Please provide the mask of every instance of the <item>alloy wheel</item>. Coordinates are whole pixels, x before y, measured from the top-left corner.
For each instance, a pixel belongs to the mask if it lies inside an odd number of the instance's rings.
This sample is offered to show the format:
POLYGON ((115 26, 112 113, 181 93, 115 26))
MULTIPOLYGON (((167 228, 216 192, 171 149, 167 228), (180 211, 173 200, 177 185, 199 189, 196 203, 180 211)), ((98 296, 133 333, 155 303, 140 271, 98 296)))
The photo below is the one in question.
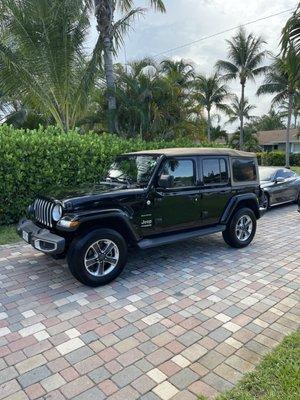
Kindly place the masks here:
POLYGON ((88 273, 96 277, 99 277, 107 275, 112 272, 117 265, 120 257, 118 246, 112 240, 106 239, 102 239, 93 243, 87 250, 85 254, 84 260, 84 264, 86 269, 88 273))

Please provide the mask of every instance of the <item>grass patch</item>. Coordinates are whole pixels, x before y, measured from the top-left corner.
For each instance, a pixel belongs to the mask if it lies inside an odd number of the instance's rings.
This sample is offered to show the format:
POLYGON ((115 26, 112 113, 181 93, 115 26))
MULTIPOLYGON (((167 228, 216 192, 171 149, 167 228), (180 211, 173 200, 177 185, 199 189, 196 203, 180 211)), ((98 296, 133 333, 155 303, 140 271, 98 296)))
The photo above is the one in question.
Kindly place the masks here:
MULTIPOLYGON (((286 337, 276 348, 263 358, 262 362, 258 365, 254 371, 245 375, 243 379, 239 382, 235 388, 218 396, 215 400, 293 400, 300 399, 300 332, 296 332, 286 337)), ((205 400, 204 396, 200 395, 198 400, 205 400)))
POLYGON ((0 245, 8 244, 17 242, 21 240, 16 231, 16 226, 14 225, 10 225, 8 226, 0 226, 0 245))
POLYGON ((300 175, 300 166, 295 166, 293 167, 290 168, 295 172, 300 175))

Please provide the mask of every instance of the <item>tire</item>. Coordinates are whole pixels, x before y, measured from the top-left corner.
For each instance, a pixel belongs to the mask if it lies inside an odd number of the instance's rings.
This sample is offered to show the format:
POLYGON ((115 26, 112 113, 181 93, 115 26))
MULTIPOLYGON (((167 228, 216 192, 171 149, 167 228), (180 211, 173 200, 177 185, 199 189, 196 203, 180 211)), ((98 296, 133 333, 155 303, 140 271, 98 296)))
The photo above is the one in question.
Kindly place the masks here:
POLYGON ((227 225, 226 230, 222 233, 224 241, 230 246, 236 248, 242 248, 248 246, 254 238, 256 230, 256 217, 254 213, 251 209, 244 207, 246 208, 241 208, 236 211, 227 225), (239 222, 243 227, 243 221, 251 222, 247 230, 246 227, 238 229, 239 222), (249 228, 251 225, 251 233, 249 228), (243 216, 245 218, 242 220, 243 216), (244 235, 244 239, 242 238, 244 235))
POLYGON ((264 193, 262 199, 262 206, 267 210, 269 210, 271 208, 270 205, 270 195, 268 193, 264 193))
POLYGON ((109 229, 97 229, 79 237, 72 242, 68 252, 67 257, 69 268, 74 277, 87 286, 95 287, 107 284, 115 279, 123 270, 127 260, 127 246, 123 237, 116 231, 109 229), (110 246, 109 248, 105 246, 110 246))

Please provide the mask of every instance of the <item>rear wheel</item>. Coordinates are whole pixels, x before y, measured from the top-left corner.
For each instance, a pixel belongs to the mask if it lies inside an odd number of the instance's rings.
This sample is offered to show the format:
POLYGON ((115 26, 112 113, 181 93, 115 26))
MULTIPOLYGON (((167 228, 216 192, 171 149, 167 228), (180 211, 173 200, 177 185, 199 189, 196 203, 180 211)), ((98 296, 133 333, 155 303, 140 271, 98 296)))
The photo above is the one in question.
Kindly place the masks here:
POLYGON ((266 193, 264 193, 262 197, 262 207, 265 209, 270 209, 270 198, 268 194, 266 193))
POLYGON ((115 279, 122 271, 126 263, 127 255, 127 246, 123 237, 116 231, 109 229, 99 229, 82 236, 75 240, 71 245, 68 254, 68 262, 71 273, 81 282, 86 285, 95 287, 103 285, 108 283, 115 279))
POLYGON ((254 213, 251 209, 247 208, 242 208, 237 210, 231 219, 223 233, 223 237, 226 243, 232 247, 239 248, 245 247, 250 244, 254 237, 256 230, 256 217, 254 213))

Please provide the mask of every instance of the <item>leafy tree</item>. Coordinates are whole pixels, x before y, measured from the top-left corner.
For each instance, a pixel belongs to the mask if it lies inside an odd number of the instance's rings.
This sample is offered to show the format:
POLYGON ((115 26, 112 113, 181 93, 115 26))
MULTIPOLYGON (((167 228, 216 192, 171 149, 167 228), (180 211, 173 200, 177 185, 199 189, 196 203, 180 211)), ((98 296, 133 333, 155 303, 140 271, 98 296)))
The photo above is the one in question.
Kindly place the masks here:
POLYGON ((290 135, 291 121, 294 104, 300 87, 300 56, 296 54, 293 48, 290 48, 285 57, 276 59, 267 74, 264 82, 260 87, 257 92, 258 95, 265 94, 275 94, 272 103, 274 105, 280 105, 284 101, 288 102, 286 143, 286 168, 290 167, 289 157, 290 153, 290 135))
POLYGON ((240 99, 235 95, 232 96, 232 101, 230 105, 226 105, 224 106, 224 110, 227 115, 229 118, 227 123, 234 123, 237 121, 246 120, 250 120, 255 118, 253 114, 252 116, 250 112, 256 108, 254 105, 249 104, 249 103, 247 99, 248 98, 240 99))
POLYGON ((271 108, 269 112, 266 114, 256 118, 250 123, 247 124, 247 126, 251 126, 257 131, 266 131, 280 129, 284 129, 285 125, 282 120, 283 118, 283 114, 277 111, 276 112, 274 108, 271 108))
MULTIPOLYGON (((252 151, 254 152, 261 151, 261 147, 259 146, 259 142, 254 130, 250 127, 246 125, 245 124, 244 131, 244 149, 247 151, 252 151)), ((238 131, 233 134, 230 139, 229 142, 230 147, 237 148, 239 148, 239 140, 240 132, 238 131)))
MULTIPOLYGON (((130 27, 133 19, 144 12, 145 10, 139 7, 135 7, 134 0, 94 0, 95 10, 95 14, 97 21, 97 28, 99 33, 100 51, 103 56, 107 90, 108 107, 109 129, 112 133, 117 131, 116 120, 116 110, 117 110, 115 78, 113 64, 113 59, 123 41, 123 37, 130 27), (115 23, 115 17, 116 12, 120 12, 121 16, 115 23)), ((165 7, 162 0, 149 0, 150 6, 161 12, 165 12, 165 7)), ((86 0, 89 5, 90 5, 91 0, 86 0)))
MULTIPOLYGON (((297 91, 294 98, 293 105, 292 115, 294 123, 293 122, 293 127, 296 128, 297 128, 298 118, 300 115, 300 91, 297 91)), ((281 118, 286 118, 288 117, 289 105, 287 100, 283 101, 279 108, 281 118)))
MULTIPOLYGON (((262 50, 262 45, 265 43, 261 37, 256 37, 252 34, 247 35, 245 29, 241 27, 236 35, 232 39, 227 41, 228 45, 228 61, 220 60, 216 63, 217 70, 224 73, 223 78, 227 80, 239 79, 241 86, 241 105, 244 106, 245 92, 245 87, 247 80, 253 80, 258 76, 266 72, 266 66, 261 66, 268 52, 262 50)), ((244 116, 244 112, 240 112, 240 148, 243 148, 243 138, 244 116)))
POLYGON ((194 97, 198 104, 205 108, 207 112, 207 136, 209 143, 211 140, 211 131, 212 127, 211 122, 211 111, 213 106, 218 110, 224 110, 224 100, 229 97, 228 90, 227 86, 221 83, 219 75, 216 73, 209 77, 202 75, 197 75, 194 83, 195 93, 194 97))
POLYGON ((84 43, 89 22, 86 9, 80 0, 22 0, 2 0, 0 48, 0 89, 6 97, 16 98, 29 109, 34 110, 39 114, 50 116, 61 129, 67 131, 75 126, 76 121, 86 108, 89 90, 93 87, 98 63, 98 42, 91 58, 87 63, 84 51, 84 43))
POLYGON ((229 139, 227 131, 224 128, 223 130, 219 124, 218 126, 214 127, 213 125, 211 128, 211 137, 212 141, 224 140, 226 144, 228 143, 229 139))
POLYGON ((281 43, 284 56, 292 46, 293 47, 297 55, 300 55, 300 4, 299 4, 296 9, 292 16, 290 17, 285 26, 283 29, 282 34, 281 43))

